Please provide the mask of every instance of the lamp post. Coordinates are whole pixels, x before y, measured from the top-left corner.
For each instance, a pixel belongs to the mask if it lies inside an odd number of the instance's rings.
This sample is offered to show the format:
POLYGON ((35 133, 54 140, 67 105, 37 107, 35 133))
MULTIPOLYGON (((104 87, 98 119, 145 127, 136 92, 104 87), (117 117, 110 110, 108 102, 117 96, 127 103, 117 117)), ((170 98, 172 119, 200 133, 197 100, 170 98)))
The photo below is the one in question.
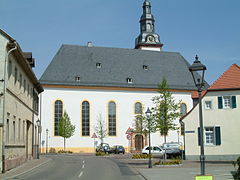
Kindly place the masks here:
POLYGON ((37 159, 39 159, 40 147, 40 120, 39 119, 36 121, 38 129, 37 140, 37 159))
POLYGON ((146 112, 145 113, 148 121, 148 125, 149 137, 149 159, 148 168, 152 168, 151 155, 151 140, 150 136, 151 130, 151 122, 150 124, 151 119, 151 115, 152 113, 149 108, 148 108, 146 112))
POLYGON ((47 128, 46 130, 46 155, 48 152, 48 134, 49 130, 47 128))
POLYGON ((205 160, 204 149, 203 132, 203 125, 202 108, 202 95, 201 97, 202 88, 204 85, 204 73, 206 69, 207 69, 205 65, 201 64, 202 63, 198 60, 198 56, 196 56, 195 59, 194 63, 189 67, 189 71, 190 71, 194 80, 195 86, 197 87, 199 99, 199 115, 200 133, 200 155, 201 171, 201 175, 205 175, 205 160))

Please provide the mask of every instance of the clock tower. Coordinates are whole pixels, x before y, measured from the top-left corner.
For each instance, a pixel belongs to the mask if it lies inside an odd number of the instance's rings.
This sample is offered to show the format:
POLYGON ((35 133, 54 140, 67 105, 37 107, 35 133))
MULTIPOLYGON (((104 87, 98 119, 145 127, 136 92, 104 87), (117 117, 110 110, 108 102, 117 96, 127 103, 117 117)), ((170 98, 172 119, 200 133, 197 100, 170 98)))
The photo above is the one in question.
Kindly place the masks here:
POLYGON ((155 33, 155 29, 154 24, 155 21, 153 16, 151 13, 151 2, 150 4, 149 0, 145 0, 143 4, 143 13, 140 20, 140 35, 136 38, 135 43, 135 49, 151 50, 156 51, 161 51, 163 45, 160 41, 160 39, 159 35, 155 33))

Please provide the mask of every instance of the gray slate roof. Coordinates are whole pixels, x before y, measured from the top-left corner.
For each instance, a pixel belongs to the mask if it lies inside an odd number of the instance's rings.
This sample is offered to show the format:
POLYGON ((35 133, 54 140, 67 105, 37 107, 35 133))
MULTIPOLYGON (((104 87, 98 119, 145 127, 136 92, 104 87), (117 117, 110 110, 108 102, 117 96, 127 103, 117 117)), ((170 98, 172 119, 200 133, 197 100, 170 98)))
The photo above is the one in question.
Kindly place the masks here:
POLYGON ((179 90, 191 90, 196 89, 191 74, 188 69, 189 63, 182 57, 180 53, 172 52, 161 52, 132 49, 111 48, 101 47, 92 47, 72 45, 62 45, 61 47, 45 71, 40 79, 41 84, 59 85, 90 86, 124 87, 143 88, 157 88, 157 84, 161 83, 163 77, 167 78, 169 88, 179 90), (132 84, 127 83, 126 78, 132 78, 132 84), (102 68, 97 68, 95 63, 101 63, 102 68), (79 82, 75 80, 76 75, 80 77, 80 81, 79 82), (148 66, 148 70, 143 70, 143 65, 148 66))

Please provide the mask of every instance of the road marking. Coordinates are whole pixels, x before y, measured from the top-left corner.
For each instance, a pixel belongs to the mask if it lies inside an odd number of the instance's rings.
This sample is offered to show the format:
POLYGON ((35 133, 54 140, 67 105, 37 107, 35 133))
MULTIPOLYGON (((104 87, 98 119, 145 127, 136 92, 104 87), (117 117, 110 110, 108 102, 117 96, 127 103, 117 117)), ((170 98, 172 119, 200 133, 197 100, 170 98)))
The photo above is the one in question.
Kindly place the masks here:
POLYGON ((80 178, 83 174, 83 172, 82 170, 78 177, 80 178))
POLYGON ((85 163, 84 159, 83 161, 83 165, 85 163))
POLYGON ((86 166, 83 164, 82 167, 83 168, 86 166))

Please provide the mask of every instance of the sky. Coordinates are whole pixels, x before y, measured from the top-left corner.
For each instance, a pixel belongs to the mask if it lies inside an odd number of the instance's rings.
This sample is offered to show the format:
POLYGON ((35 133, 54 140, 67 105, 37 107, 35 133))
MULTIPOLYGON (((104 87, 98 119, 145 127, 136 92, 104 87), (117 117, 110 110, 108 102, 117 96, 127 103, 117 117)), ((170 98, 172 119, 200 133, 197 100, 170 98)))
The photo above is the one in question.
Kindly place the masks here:
MULTIPOLYGON (((128 48, 133 49, 135 45, 135 38, 140 34, 139 21, 142 11, 142 5, 144 0, 0 0, 0 28, 7 33, 18 42, 24 52, 32 52, 36 62, 36 66, 33 70, 39 79, 62 44, 85 45, 90 41, 96 46, 105 47, 128 48)), ((240 65, 240 0, 150 0, 152 7, 152 13, 155 19, 155 30, 160 36, 161 41, 164 45, 162 51, 179 52, 191 65, 197 53, 200 60, 207 68, 205 76, 207 82, 211 84, 225 71, 233 64, 240 65)))

